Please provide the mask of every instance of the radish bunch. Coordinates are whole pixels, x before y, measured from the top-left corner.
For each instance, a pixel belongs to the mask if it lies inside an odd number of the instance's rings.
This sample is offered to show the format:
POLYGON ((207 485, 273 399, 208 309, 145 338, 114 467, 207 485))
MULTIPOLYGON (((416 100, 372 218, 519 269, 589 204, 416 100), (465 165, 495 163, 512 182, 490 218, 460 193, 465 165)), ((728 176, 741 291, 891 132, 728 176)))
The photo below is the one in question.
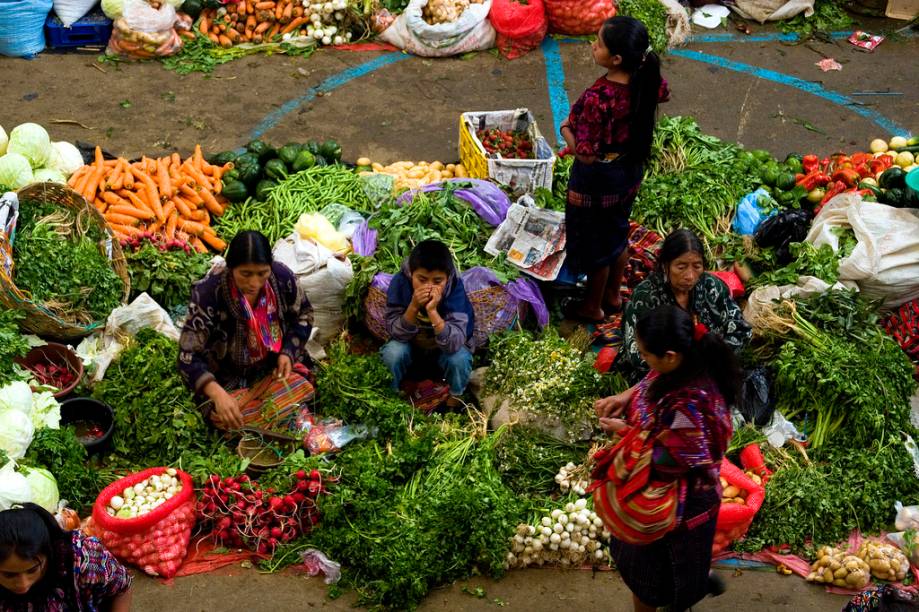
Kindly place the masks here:
POLYGON ((262 489, 258 482, 245 475, 221 479, 218 475, 212 475, 205 486, 197 510, 200 518, 211 526, 216 541, 227 546, 252 548, 261 554, 272 554, 278 545, 287 543, 308 532, 319 521, 319 511, 315 500, 324 492, 321 473, 315 469, 308 472, 300 469, 296 474, 296 483, 291 492, 277 495, 272 488, 262 489))
POLYGON ((507 555, 506 562, 508 568, 523 568, 533 565, 556 564, 565 567, 578 567, 587 563, 595 565, 609 561, 608 551, 604 549, 602 542, 609 539, 609 533, 604 527, 601 519, 587 507, 587 500, 582 498, 573 503, 569 503, 562 509, 553 509, 550 514, 542 517, 535 525, 520 524, 510 541, 511 549, 507 555))

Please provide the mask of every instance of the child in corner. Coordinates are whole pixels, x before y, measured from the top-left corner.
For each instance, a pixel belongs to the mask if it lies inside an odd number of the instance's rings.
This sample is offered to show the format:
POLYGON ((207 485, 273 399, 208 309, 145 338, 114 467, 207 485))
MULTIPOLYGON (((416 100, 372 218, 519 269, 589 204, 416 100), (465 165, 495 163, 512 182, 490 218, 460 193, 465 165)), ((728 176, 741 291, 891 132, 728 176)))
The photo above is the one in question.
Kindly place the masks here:
POLYGON ((448 384, 450 396, 446 402, 448 409, 462 405, 461 397, 467 386, 472 368, 474 312, 462 282, 457 273, 451 253, 445 244, 436 240, 426 240, 417 244, 399 272, 393 278, 387 294, 386 327, 391 339, 382 349, 382 358, 393 375, 393 388, 398 390, 408 369, 413 364, 435 359, 448 384))
POLYGON ((658 103, 669 99, 669 89, 661 76, 659 59, 652 49, 647 29, 641 22, 631 17, 617 16, 604 22, 592 47, 593 60, 607 72, 580 96, 560 130, 568 148, 576 157, 570 176, 566 205, 567 263, 577 273, 587 274, 587 295, 582 302, 570 304, 565 313, 569 318, 594 323, 622 309, 620 287, 628 258, 629 215, 643 177, 645 163, 650 153, 658 103))

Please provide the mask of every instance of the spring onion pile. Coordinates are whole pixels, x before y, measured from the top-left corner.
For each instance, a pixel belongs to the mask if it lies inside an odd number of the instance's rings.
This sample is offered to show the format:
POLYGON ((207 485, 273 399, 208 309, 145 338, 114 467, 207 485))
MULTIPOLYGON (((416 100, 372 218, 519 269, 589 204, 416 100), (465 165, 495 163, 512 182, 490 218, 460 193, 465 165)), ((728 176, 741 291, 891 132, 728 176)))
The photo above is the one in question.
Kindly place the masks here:
POLYGON ((124 489, 121 495, 114 495, 105 510, 109 515, 119 518, 131 519, 147 513, 166 502, 182 490, 182 483, 177 477, 177 471, 169 467, 162 475, 153 475, 143 481, 124 489))

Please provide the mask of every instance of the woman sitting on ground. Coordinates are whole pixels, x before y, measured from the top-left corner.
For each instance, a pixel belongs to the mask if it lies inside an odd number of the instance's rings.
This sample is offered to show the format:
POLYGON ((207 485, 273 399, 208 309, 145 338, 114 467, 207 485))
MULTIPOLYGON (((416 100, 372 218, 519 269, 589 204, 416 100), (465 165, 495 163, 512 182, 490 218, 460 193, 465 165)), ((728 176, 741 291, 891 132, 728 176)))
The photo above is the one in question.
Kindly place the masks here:
POLYGON ((623 343, 618 362, 633 375, 633 381, 642 377, 648 370, 641 357, 636 338, 636 324, 643 316, 661 306, 668 305, 677 306, 689 313, 695 322, 704 324, 709 330, 719 336, 738 354, 752 338, 751 326, 743 319, 741 310, 731 297, 728 288, 721 280, 705 271, 704 249, 701 242, 695 234, 688 230, 682 229, 673 232, 665 239, 659 252, 656 271, 636 287, 625 309, 622 322, 623 343))
POLYGON ((307 346, 312 326, 312 308, 306 295, 298 286, 294 273, 283 264, 273 261, 270 243, 264 235, 255 231, 245 231, 236 235, 229 245, 225 270, 209 275, 194 286, 188 314, 180 339, 179 370, 186 383, 202 402, 205 415, 219 429, 239 429, 245 425, 274 429, 292 426, 298 406, 314 397, 314 388, 309 379, 307 346))
POLYGON ((127 612, 131 605, 131 577, 126 570, 96 538, 84 536, 80 531, 63 531, 50 513, 35 504, 28 503, 0 512, 0 612, 40 611, 47 612, 60 612, 68 610, 127 612))

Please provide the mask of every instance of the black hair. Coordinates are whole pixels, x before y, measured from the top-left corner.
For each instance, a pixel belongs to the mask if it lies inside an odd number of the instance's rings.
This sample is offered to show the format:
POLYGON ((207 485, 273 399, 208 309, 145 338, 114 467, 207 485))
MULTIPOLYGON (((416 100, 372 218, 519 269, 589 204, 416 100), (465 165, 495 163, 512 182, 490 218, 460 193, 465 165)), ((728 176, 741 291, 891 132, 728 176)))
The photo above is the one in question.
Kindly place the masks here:
POLYGON ((67 535, 50 513, 40 506, 33 503, 24 503, 11 509, 0 512, 0 562, 4 562, 14 554, 24 560, 32 560, 44 555, 48 560, 48 565, 52 568, 55 557, 56 544, 66 539, 67 535))
POLYGON ((669 234, 663 242, 658 253, 656 266, 657 272, 663 276, 667 270, 671 262, 683 255, 690 252, 699 254, 703 261, 703 266, 706 266, 704 248, 702 243, 695 233, 687 229, 678 229, 669 234))
POLYGON ((682 361, 676 370, 659 376, 652 385, 650 391, 653 399, 658 399, 668 392, 676 389, 702 376, 707 376, 713 380, 727 403, 731 405, 737 399, 742 379, 740 365, 732 349, 715 333, 705 332, 699 340, 695 339, 695 326, 691 317, 686 311, 676 306, 666 305, 657 308, 644 316, 637 322, 636 333, 645 350, 661 358, 669 351, 682 355, 682 361))
POLYGON ((453 258, 447 245, 438 240, 424 240, 416 245, 411 252, 408 261, 410 271, 413 272, 420 268, 422 268, 432 271, 441 271, 447 273, 448 275, 453 273, 455 268, 453 258))
POLYGON ((662 79, 660 69, 660 60, 656 53, 650 49, 650 37, 646 26, 639 20, 632 17, 616 16, 605 21, 600 32, 602 40, 611 56, 618 55, 622 58, 621 68, 630 75, 630 108, 629 125, 630 143, 628 152, 635 161, 644 162, 650 154, 662 79))
POLYGON ((903 591, 891 585, 883 585, 882 590, 881 602, 878 610, 881 612, 906 612, 919 610, 919 598, 907 591, 903 591))
POLYGON ((227 251, 226 260, 227 267, 232 269, 242 265, 253 264, 259 264, 272 265, 273 259, 270 242, 262 233, 252 230, 238 232, 232 240, 227 251))

